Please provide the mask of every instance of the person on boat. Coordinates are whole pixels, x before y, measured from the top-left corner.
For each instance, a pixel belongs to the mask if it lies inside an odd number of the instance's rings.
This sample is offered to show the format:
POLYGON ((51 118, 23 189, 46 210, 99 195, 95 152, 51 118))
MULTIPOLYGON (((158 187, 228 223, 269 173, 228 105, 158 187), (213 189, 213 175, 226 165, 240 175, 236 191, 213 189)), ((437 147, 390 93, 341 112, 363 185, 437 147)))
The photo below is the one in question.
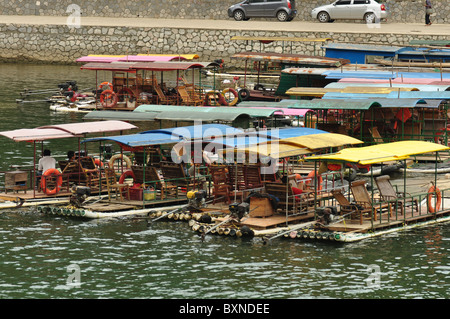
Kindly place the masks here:
POLYGON ((432 7, 431 0, 426 0, 424 5, 425 7, 426 12, 425 17, 425 24, 426 26, 430 26, 432 24, 430 20, 430 16, 432 12, 432 7))
POLYGON ((67 156, 69 162, 71 161, 75 161, 75 152, 73 151, 68 151, 67 156))
POLYGON ((53 169, 56 168, 56 160, 52 157, 51 156, 51 151, 47 149, 46 148, 43 152, 43 157, 39 160, 38 164, 37 179, 37 186, 39 185, 41 176, 43 175, 43 173, 49 169, 53 169))

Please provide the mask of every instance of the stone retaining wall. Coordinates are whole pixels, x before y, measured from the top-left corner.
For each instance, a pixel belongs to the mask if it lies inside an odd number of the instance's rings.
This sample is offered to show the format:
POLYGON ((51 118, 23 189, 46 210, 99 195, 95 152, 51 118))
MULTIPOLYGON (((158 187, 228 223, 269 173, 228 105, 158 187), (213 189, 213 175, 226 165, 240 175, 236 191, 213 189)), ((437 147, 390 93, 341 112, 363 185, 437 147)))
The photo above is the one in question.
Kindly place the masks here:
MULTIPOLYGON (((239 2, 239 0, 173 0, 169 1, 153 0, 140 0, 132 1, 119 0, 113 1, 105 0, 14 0, 0 0, 0 15, 40 15, 63 16, 70 15, 67 11, 69 6, 75 4, 81 9, 82 16, 129 17, 166 18, 211 19, 227 19, 227 8, 232 4, 239 2)), ((390 10, 389 22, 424 23, 424 9, 423 4, 425 0, 384 0, 390 10)), ((296 0, 298 12, 296 19, 303 21, 312 21, 310 14, 311 9, 320 5, 331 3, 335 0, 314 0, 304 1, 296 0)), ((450 12, 450 0, 433 0, 437 15, 432 19, 437 23, 446 23, 450 12)))
MULTIPOLYGON (((91 54, 114 54, 171 53, 175 54, 196 53, 200 55, 202 61, 209 61, 222 57, 226 63, 230 63, 230 58, 235 52, 250 51, 260 51, 260 43, 247 44, 243 41, 230 41, 232 37, 237 35, 246 36, 319 37, 317 38, 331 37, 334 42, 390 44, 397 45, 407 45, 412 39, 437 40, 446 40, 447 36, 392 34, 345 33, 311 32, 282 32, 266 31, 212 30, 173 28, 148 28, 84 26, 70 29, 67 25, 38 25, 0 24, 0 59, 17 62, 36 61, 48 63, 72 63, 81 56, 91 54)), ((320 45, 311 43, 299 42, 293 42, 293 53, 312 55, 320 52, 320 45)), ((274 42, 265 46, 266 51, 282 52, 281 43, 274 42)))

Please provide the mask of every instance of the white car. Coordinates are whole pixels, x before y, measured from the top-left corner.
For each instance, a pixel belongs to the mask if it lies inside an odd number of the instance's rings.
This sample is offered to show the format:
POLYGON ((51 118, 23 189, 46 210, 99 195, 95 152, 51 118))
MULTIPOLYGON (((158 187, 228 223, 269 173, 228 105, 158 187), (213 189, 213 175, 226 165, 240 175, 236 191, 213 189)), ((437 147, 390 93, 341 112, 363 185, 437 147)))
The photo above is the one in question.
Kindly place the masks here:
POLYGON ((366 21, 366 23, 374 23, 382 19, 386 19, 388 15, 388 11, 386 5, 382 4, 380 0, 338 0, 331 4, 322 6, 315 8, 310 12, 313 19, 318 19, 321 23, 332 22, 337 19, 354 20, 361 19, 366 21))

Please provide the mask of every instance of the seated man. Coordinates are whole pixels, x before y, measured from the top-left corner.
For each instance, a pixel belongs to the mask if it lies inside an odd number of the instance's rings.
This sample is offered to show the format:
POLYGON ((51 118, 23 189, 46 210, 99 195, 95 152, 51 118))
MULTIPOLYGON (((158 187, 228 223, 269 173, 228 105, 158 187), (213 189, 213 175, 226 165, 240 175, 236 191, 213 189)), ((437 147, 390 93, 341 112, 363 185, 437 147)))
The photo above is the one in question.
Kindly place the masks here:
POLYGON ((40 179, 40 178, 43 174, 43 173, 49 169, 54 169, 56 166, 56 160, 52 157, 51 156, 51 151, 47 149, 46 148, 43 152, 43 157, 39 160, 38 164, 37 181, 37 186, 39 185, 40 179))

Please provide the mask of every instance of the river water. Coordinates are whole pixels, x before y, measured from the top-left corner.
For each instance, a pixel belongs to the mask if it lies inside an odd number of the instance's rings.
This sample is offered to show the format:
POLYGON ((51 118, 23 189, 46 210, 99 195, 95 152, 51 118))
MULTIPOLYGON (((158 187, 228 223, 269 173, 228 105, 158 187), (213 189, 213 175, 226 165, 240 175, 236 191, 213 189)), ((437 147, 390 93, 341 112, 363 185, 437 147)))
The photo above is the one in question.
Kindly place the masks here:
MULTIPOLYGON (((308 242, 277 239, 265 246, 260 239, 242 239, 207 236, 204 241, 183 222, 160 221, 149 225, 144 218, 119 218, 108 220, 84 220, 42 215, 32 211, 23 212, 9 211, 0 213, 0 299, 76 298, 217 299, 312 299, 320 298, 347 299, 381 298, 385 299, 446 298, 450 297, 450 224, 430 226, 348 244, 328 242, 308 242)), ((0 131, 21 128, 31 128, 52 123, 80 122, 82 115, 52 113, 46 103, 17 104, 15 100, 23 89, 52 88, 67 80, 76 79, 80 87, 92 87, 95 82, 95 74, 72 66, 0 64, 0 131)), ((28 165, 32 163, 33 147, 24 143, 14 143, 1 136, 0 171, 9 170, 11 165, 28 165)), ((56 155, 63 157, 73 142, 53 141, 50 146, 56 155)))

